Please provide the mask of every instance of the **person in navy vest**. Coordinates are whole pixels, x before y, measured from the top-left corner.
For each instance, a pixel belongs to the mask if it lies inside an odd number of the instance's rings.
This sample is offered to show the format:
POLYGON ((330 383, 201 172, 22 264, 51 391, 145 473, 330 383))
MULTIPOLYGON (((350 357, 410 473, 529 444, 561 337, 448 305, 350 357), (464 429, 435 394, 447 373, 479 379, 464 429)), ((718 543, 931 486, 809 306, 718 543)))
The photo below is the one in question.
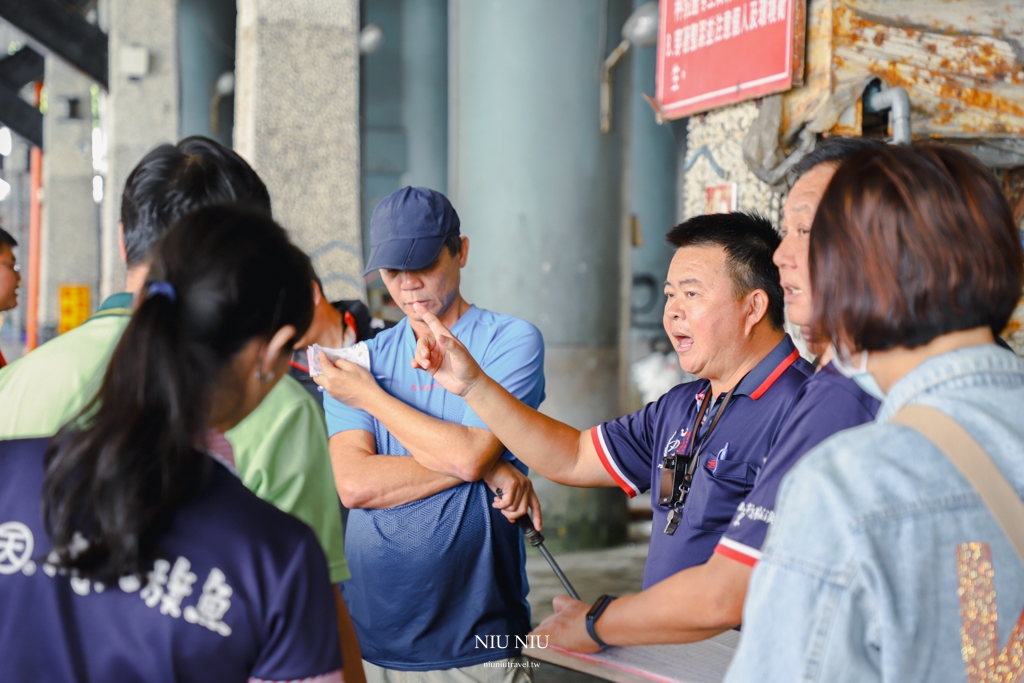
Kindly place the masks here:
MULTIPOLYGON (((694 217, 670 230, 666 239, 676 248, 665 285, 664 325, 683 369, 701 378, 678 386, 640 410, 582 432, 524 406, 487 377, 470 354, 434 317, 427 315, 432 333, 421 339, 413 362, 431 373, 435 381, 460 396, 518 457, 545 477, 570 486, 620 486, 630 497, 651 489, 654 524, 643 584, 645 589, 685 569, 707 563, 740 504, 748 497, 782 420, 812 370, 783 329, 783 292, 772 256, 781 241, 767 218, 738 213, 694 217)), ((614 597, 602 595, 589 612, 586 603, 556 597, 556 612, 533 633, 548 636, 550 645, 595 651, 607 643, 596 624, 614 597)), ((648 616, 622 605, 635 626, 648 616)), ((689 609, 684 603, 663 606, 676 612, 689 609)))
POLYGON ((312 315, 309 260, 269 217, 235 208, 215 207, 200 210, 173 226, 155 252, 144 296, 115 349, 99 393, 83 413, 52 438, 0 441, 0 652, 4 680, 187 681, 342 681, 335 607, 326 559, 312 529, 246 490, 234 471, 232 449, 223 434, 252 412, 287 371, 293 342, 308 328, 312 315))

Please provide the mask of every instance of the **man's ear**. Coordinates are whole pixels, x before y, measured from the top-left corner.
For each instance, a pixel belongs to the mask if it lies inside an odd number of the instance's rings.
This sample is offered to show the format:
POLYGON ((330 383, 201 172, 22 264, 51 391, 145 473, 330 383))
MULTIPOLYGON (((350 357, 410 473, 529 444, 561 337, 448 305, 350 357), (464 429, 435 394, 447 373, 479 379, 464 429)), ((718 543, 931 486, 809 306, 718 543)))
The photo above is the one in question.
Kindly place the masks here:
POLYGON ((748 338, 751 335, 754 328, 767 314, 769 303, 768 294, 762 289, 754 289, 745 296, 745 310, 744 333, 748 338))
POLYGON ((319 285, 315 281, 311 281, 312 291, 314 306, 319 305, 323 295, 319 285))
POLYGON ((127 251, 124 238, 124 229, 123 222, 118 222, 118 240, 119 254, 122 261, 127 264, 127 251))
POLYGON ((267 344, 262 355, 258 360, 260 364, 263 375, 268 375, 272 372, 274 365, 277 361, 285 352, 286 348, 291 352, 288 342, 297 336, 297 332, 294 326, 290 325, 285 325, 277 331, 267 344))
POLYGON ((460 268, 466 266, 469 250, 469 238, 465 236, 461 236, 461 244, 459 254, 459 260, 460 268))

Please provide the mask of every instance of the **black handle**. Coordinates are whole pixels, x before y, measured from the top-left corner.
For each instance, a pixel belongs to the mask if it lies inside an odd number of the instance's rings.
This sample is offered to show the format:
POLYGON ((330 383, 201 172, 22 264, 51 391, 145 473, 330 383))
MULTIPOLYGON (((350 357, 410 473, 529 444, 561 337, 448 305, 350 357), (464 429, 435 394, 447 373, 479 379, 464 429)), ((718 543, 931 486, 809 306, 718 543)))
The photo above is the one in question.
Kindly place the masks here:
POLYGON ((517 524, 521 527, 526 538, 532 546, 536 547, 542 544, 545 540, 543 535, 535 527, 529 514, 524 514, 516 520, 517 524))

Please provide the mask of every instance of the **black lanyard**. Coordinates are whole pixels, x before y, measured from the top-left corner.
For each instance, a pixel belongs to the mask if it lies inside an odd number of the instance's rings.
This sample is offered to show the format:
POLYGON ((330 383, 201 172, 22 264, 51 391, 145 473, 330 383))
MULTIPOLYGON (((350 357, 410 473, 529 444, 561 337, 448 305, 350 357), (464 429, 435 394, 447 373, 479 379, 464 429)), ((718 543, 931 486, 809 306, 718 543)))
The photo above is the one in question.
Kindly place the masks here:
POLYGON ((691 459, 687 472, 687 486, 692 482, 692 476, 704 447, 708 442, 719 420, 724 413, 735 390, 735 386, 727 393, 724 400, 700 442, 699 448, 695 445, 698 439, 700 424, 706 410, 711 401, 711 388, 709 387, 698 413, 688 448, 687 457, 691 459), (696 453, 692 452, 696 446, 696 453))
POLYGON ((686 454, 682 457, 675 455, 666 456, 662 464, 663 469, 659 503, 672 508, 665 530, 665 534, 673 534, 682 517, 681 510, 690 489, 703 447, 708 443, 714 430, 725 411, 735 390, 735 386, 728 392, 703 437, 699 438, 700 425, 712 400, 712 388, 709 386, 699 409, 692 428, 686 454), (698 447, 697 440, 701 442, 698 447))

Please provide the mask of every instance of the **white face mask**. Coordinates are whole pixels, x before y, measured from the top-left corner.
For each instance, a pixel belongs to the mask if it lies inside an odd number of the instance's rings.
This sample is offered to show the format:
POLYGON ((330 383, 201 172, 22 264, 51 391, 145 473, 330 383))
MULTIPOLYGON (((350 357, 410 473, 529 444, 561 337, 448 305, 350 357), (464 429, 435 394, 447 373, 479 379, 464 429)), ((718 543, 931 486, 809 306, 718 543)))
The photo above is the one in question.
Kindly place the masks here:
POLYGON ((867 371, 867 364, 869 353, 866 349, 861 354, 860 367, 855 367, 845 351, 840 350, 840 346, 834 345, 835 351, 833 361, 833 365, 840 373, 856 382, 863 391, 880 401, 884 401, 885 395, 877 383, 872 374, 867 371))

